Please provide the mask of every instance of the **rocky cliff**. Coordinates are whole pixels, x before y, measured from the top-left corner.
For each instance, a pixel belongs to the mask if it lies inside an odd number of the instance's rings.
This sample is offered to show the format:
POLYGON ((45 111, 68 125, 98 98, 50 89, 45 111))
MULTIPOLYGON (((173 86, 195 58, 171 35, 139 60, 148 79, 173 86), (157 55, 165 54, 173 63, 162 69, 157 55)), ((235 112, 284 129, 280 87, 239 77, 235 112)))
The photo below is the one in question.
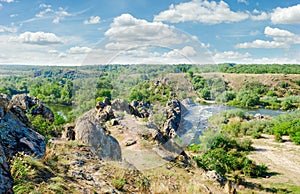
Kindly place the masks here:
POLYGON ((30 123, 27 118, 26 113, 32 105, 31 102, 31 98, 24 95, 19 95, 10 100, 8 96, 0 94, 0 154, 0 193, 11 193, 11 190, 13 182, 9 169, 9 161, 17 152, 22 152, 33 155, 37 157, 41 157, 44 155, 46 148, 46 141, 44 137, 33 130, 30 123))

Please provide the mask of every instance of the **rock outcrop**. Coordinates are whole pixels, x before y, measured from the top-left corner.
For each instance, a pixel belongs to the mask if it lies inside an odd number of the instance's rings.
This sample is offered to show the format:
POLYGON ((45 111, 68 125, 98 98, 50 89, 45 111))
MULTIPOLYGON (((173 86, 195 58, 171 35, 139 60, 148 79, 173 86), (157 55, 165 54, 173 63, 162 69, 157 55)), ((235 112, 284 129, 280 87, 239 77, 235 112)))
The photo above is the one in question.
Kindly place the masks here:
POLYGON ((0 94, 0 193, 12 193, 12 189, 11 189, 13 182, 12 178, 10 174, 8 162, 15 154, 19 152, 23 152, 27 154, 32 154, 38 157, 43 157, 46 150, 46 141, 44 137, 33 130, 26 116, 26 110, 32 105, 30 100, 24 96, 22 97, 18 96, 13 98, 12 103, 7 96, 0 94))
POLYGON ((20 94, 18 95, 14 95, 11 101, 11 104, 13 108, 19 112, 21 112, 20 111, 16 109, 20 109, 24 112, 30 113, 34 116, 40 115, 44 118, 50 120, 48 121, 53 122, 54 120, 54 113, 47 107, 42 104, 36 97, 32 97, 28 96, 25 94, 20 94), (32 109, 31 112, 30 111, 30 109, 32 109))
POLYGON ((4 151, 10 159, 15 153, 22 151, 28 154, 33 154, 38 157, 42 157, 44 155, 46 142, 44 137, 36 132, 31 128, 27 118, 25 114, 26 112, 18 106, 10 106, 9 100, 0 95, 0 109, 2 110, 0 124, 0 142, 4 149, 4 151))
POLYGON ((169 137, 172 138, 176 137, 178 134, 179 133, 183 133, 183 132, 178 130, 180 130, 180 125, 182 121, 182 115, 185 114, 186 110, 186 108, 182 105, 178 99, 173 99, 167 102, 167 108, 166 112, 167 120, 164 124, 162 130, 162 131, 164 135, 169 137))
POLYGON ((3 147, 2 147, 0 143, 0 193, 6 193, 8 194, 13 193, 12 189, 13 185, 13 181, 12 177, 10 173, 10 169, 8 164, 7 159, 5 155, 3 147))
POLYGON ((127 112, 125 113, 133 115, 140 118, 150 117, 148 116, 151 115, 147 112, 147 108, 149 108, 151 104, 142 102, 134 101, 130 104, 132 105, 128 104, 125 100, 119 99, 117 99, 112 102, 111 106, 113 110, 118 111, 127 112))
POLYGON ((82 142, 87 145, 91 146, 92 151, 100 158, 102 159, 115 160, 122 160, 121 148, 118 142, 114 137, 110 136, 106 130, 101 127, 100 121, 97 117, 96 111, 95 110, 91 110, 86 113, 77 119, 76 125, 74 129, 75 133, 75 139, 82 142))

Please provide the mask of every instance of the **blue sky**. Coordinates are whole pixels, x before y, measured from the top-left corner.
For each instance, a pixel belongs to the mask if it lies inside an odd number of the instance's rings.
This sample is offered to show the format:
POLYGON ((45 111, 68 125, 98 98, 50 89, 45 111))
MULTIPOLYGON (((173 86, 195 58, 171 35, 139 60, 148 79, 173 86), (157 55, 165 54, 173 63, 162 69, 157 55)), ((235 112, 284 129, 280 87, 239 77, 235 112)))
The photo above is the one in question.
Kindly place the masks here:
POLYGON ((227 62, 244 63, 295 63, 300 64, 300 0, 285 1, 279 0, 266 1, 250 0, 231 0, 217 1, 189 0, 162 1, 146 0, 111 0, 107 1, 99 0, 47 0, 34 1, 30 0, 0 0, 0 64, 66 65, 121 63, 219 63, 227 62))

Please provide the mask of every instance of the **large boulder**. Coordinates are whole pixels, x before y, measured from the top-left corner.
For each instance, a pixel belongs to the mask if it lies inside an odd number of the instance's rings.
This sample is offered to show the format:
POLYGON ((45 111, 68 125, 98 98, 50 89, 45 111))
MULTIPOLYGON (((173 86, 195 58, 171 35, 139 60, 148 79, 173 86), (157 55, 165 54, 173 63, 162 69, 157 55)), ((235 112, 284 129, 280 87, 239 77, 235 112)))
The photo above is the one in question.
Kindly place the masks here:
POLYGON ((117 99, 113 101, 111 107, 112 105, 112 109, 117 111, 121 111, 125 112, 124 111, 129 114, 130 114, 129 104, 124 100, 122 99, 117 99))
POLYGON ((31 109, 29 108, 31 108, 37 104, 38 104, 38 99, 35 97, 31 97, 25 94, 18 94, 13 96, 11 101, 14 106, 18 106, 19 107, 23 110, 27 112, 31 109))
POLYGON ((10 173, 10 168, 7 161, 4 150, 1 144, 0 145, 0 193, 7 193, 5 194, 13 193, 12 189, 13 185, 13 179, 10 173))
POLYGON ((122 160, 121 148, 118 142, 114 137, 110 136, 108 132, 104 129, 102 128, 99 120, 97 117, 96 110, 91 110, 86 113, 77 119, 76 125, 74 129, 75 133, 75 139, 88 145, 91 146, 92 151, 96 153, 98 157, 102 159, 115 160, 122 160))
POLYGON ((17 106, 12 106, 9 99, 5 96, 0 94, 0 193, 13 193, 12 190, 13 180, 11 176, 8 161, 12 159, 15 154, 19 152, 23 152, 27 154, 35 155, 37 157, 43 157, 46 150, 46 141, 44 137, 36 132, 31 128, 25 113, 26 107, 29 104, 24 101, 17 106))
POLYGON ((31 109, 31 114, 34 116, 40 115, 44 118, 50 120, 48 121, 53 122, 54 120, 54 114, 49 108, 45 106, 35 97, 31 97, 25 94, 19 94, 13 96, 11 102, 12 107, 19 112, 21 111, 17 109, 21 109, 23 112, 28 113, 31 109))
POLYGON ((45 106, 41 103, 38 104, 38 105, 31 110, 31 114, 34 116, 40 115, 44 118, 50 121, 50 122, 54 122, 54 114, 51 110, 51 109, 45 106))
MULTIPOLYGON (((42 157, 45 153, 46 141, 44 137, 36 132, 30 127, 30 123, 26 122, 28 121, 24 111, 18 107, 10 107, 10 109, 4 107, 0 104, 1 109, 6 111, 2 113, 0 121, 0 142, 3 147, 6 154, 11 158, 14 154, 18 152, 23 151, 27 154, 33 154, 38 157, 42 157)), ((0 102, 8 101, 8 99, 2 98, 0 96, 0 102)), ((4 104, 6 103, 1 103, 4 104)))

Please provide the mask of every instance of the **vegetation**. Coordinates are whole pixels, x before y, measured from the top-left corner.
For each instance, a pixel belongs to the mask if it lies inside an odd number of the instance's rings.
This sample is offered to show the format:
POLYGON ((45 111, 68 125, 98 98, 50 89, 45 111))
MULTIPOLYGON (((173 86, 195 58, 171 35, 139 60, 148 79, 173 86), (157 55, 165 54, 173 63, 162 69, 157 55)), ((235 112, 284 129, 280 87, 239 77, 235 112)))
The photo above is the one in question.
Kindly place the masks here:
POLYGON ((260 119, 253 119, 253 116, 247 115, 240 110, 234 110, 232 111, 227 111, 214 116, 210 120, 212 124, 220 126, 222 130, 230 134, 235 137, 242 137, 246 135, 251 136, 255 138, 259 138, 261 133, 265 133, 270 134, 275 136, 276 141, 282 141, 282 135, 288 135, 295 144, 300 145, 300 124, 299 120, 300 116, 300 112, 296 111, 291 113, 282 114, 282 115, 270 118, 260 119))

